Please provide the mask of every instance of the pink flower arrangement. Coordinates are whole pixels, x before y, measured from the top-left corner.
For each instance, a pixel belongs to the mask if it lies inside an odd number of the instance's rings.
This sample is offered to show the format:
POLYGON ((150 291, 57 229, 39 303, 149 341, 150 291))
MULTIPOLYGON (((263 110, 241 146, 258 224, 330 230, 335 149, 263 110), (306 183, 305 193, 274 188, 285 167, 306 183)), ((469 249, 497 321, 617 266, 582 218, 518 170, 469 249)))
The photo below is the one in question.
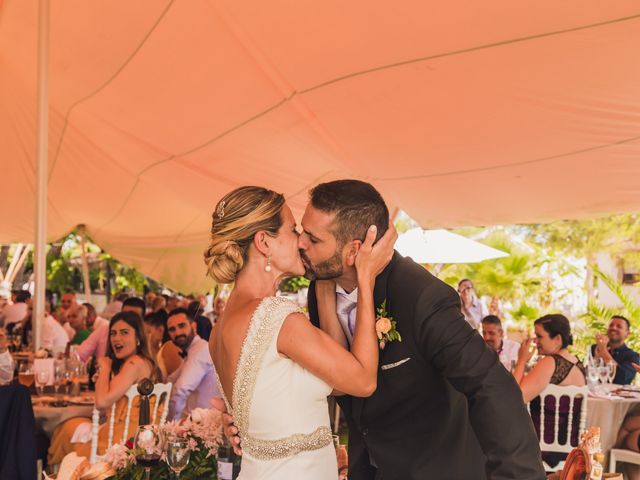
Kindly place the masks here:
POLYGON ((198 448, 197 443, 194 437, 200 440, 208 451, 208 456, 216 455, 219 445, 223 442, 222 429, 222 415, 220 411, 216 409, 206 409, 198 408, 191 411, 190 417, 183 422, 183 426, 190 432, 189 448, 193 450, 198 448))
POLYGON ((104 459, 108 463, 116 470, 124 468, 129 464, 136 463, 135 456, 127 446, 120 444, 113 444, 105 453, 104 459))
MULTIPOLYGON (((179 439, 185 439, 191 454, 190 466, 182 475, 185 479, 198 478, 199 472, 205 471, 215 473, 217 465, 216 455, 219 447, 223 442, 222 423, 222 413, 216 409, 200 409, 193 409, 189 418, 179 421, 169 421, 159 428, 159 432, 166 441, 171 441, 179 439)), ((122 480, 130 478, 136 467, 135 451, 131 444, 114 444, 105 452, 105 461, 112 465, 117 472, 116 480, 122 480)), ((161 457, 162 462, 158 468, 168 468, 164 463, 166 459, 165 452, 162 452, 161 457)))

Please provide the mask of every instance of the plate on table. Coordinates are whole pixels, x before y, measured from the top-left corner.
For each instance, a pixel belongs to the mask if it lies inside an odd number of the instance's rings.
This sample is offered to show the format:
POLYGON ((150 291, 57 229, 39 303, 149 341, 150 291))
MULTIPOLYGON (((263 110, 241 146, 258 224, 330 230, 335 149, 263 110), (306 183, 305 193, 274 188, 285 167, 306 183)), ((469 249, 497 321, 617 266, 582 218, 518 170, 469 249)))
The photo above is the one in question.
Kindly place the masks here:
POLYGON ((626 389, 620 389, 612 392, 615 396, 628 399, 640 399, 640 392, 636 391, 630 391, 626 389))
POLYGON ((92 395, 78 395, 80 396, 75 396, 69 397, 68 401, 70 404, 79 405, 93 405, 95 402, 95 397, 92 395))
POLYGON ((37 405, 41 405, 50 403, 55 401, 55 399, 53 396, 43 395, 41 396, 32 396, 32 404, 37 405))

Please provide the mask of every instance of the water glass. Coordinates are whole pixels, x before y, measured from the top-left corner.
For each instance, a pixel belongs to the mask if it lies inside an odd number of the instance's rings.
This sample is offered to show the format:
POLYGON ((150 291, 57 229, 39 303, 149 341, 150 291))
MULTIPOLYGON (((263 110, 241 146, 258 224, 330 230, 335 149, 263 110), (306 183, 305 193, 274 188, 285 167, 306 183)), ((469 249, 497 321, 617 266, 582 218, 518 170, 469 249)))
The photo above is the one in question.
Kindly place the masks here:
POLYGON ((45 370, 40 370, 36 372, 35 379, 36 387, 38 395, 42 395, 45 387, 49 381, 50 378, 49 371, 45 370))
POLYGON ((177 479, 179 477, 181 472, 188 464, 190 457, 190 451, 188 447, 188 441, 185 439, 178 439, 180 440, 168 441, 166 445, 166 460, 167 464, 174 473, 177 479))

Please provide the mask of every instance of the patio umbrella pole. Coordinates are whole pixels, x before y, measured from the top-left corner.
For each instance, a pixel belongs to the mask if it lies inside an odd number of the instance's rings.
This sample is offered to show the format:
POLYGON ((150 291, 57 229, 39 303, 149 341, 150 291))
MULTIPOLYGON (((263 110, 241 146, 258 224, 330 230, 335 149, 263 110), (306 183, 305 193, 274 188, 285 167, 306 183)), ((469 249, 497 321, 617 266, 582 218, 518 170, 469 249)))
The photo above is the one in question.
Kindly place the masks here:
POLYGON ((81 252, 82 266, 83 277, 85 298, 85 302, 91 303, 91 292, 89 278, 89 269, 87 257, 86 244, 86 229, 85 225, 78 225, 78 232, 80 235, 81 252))
POLYGON ((37 100, 37 148, 36 171, 37 180, 36 225, 36 238, 34 244, 34 268, 35 276, 33 318, 34 350, 38 350, 42 343, 42 329, 45 313, 46 265, 46 245, 48 182, 48 62, 49 16, 49 0, 39 0, 39 12, 37 100))

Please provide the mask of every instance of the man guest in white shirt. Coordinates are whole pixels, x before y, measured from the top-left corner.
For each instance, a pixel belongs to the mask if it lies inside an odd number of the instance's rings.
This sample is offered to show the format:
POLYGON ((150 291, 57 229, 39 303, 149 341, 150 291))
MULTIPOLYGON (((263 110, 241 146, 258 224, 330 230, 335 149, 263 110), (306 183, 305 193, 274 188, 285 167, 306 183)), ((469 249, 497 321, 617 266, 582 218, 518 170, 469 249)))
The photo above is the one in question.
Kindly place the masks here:
POLYGON ((215 377, 216 375, 209 351, 208 343, 196 334, 196 324, 195 319, 189 316, 187 310, 183 308, 177 308, 170 311, 167 323, 168 332, 172 341, 181 351, 183 363, 168 379, 173 385, 169 408, 169 418, 173 420, 185 417, 195 408, 209 408, 211 399, 220 397, 215 377))
POLYGON ((0 327, 0 385, 5 385, 10 383, 13 379, 14 367, 13 359, 8 350, 8 341, 6 331, 5 329, 0 327))
POLYGON ((500 361, 508 371, 511 371, 513 365, 517 361, 518 353, 520 347, 520 343, 505 338, 504 333, 500 319, 494 315, 488 315, 482 319, 482 335, 487 345, 498 354, 500 361))

